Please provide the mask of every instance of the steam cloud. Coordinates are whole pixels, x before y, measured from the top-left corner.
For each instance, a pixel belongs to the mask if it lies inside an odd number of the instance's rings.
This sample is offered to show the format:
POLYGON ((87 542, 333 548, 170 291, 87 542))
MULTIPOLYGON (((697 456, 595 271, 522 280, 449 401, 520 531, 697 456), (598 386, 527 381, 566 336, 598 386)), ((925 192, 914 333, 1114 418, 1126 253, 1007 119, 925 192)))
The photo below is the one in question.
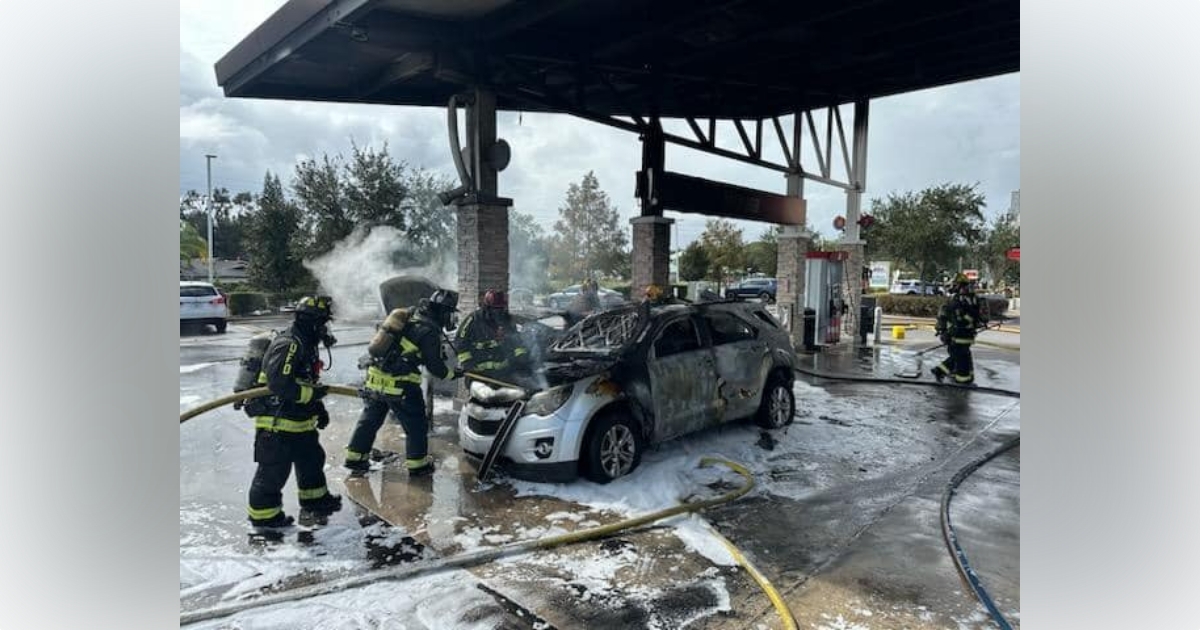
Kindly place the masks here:
POLYGON ((323 292, 333 297, 337 318, 355 321, 376 321, 384 316, 379 290, 380 283, 396 275, 411 274, 424 276, 439 286, 457 289, 457 256, 453 250, 436 251, 428 263, 422 266, 406 265, 397 261, 408 261, 422 258, 418 249, 398 230, 389 226, 381 226, 367 230, 360 227, 336 245, 329 253, 304 263, 317 280, 323 292))

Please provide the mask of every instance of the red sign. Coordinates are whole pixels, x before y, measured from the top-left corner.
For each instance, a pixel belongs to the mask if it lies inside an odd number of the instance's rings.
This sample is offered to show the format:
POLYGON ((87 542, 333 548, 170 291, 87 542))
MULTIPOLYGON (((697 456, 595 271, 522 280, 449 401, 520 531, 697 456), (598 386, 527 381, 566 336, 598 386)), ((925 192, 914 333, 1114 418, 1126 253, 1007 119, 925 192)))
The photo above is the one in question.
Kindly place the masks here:
POLYGON ((1020 261, 1020 247, 1010 248, 1006 253, 1006 257, 1010 260, 1020 261))

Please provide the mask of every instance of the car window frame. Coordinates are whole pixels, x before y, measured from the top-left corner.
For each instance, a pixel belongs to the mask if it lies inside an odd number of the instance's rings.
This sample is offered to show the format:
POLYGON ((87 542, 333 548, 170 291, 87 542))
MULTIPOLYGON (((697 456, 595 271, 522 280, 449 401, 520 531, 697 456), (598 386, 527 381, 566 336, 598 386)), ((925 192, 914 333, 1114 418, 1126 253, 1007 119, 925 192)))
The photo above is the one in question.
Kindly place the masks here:
POLYGON ((722 311, 709 311, 701 314, 700 318, 704 321, 704 326, 707 333, 707 342, 709 346, 715 348, 722 345, 726 345, 743 341, 754 341, 758 339, 760 332, 758 327, 735 314, 722 311), (749 330, 749 336, 728 341, 724 341, 718 342, 716 334, 716 327, 711 324, 709 320, 715 320, 719 318, 725 318, 736 322, 745 328, 749 330))
POLYGON ((702 332, 701 323, 691 313, 680 316, 674 317, 662 323, 654 335, 649 345, 649 356, 655 361, 675 356, 683 353, 703 350, 709 347, 708 340, 702 332), (676 323, 686 321, 691 323, 697 346, 689 349, 673 352, 665 356, 659 354, 657 343, 668 329, 676 323))

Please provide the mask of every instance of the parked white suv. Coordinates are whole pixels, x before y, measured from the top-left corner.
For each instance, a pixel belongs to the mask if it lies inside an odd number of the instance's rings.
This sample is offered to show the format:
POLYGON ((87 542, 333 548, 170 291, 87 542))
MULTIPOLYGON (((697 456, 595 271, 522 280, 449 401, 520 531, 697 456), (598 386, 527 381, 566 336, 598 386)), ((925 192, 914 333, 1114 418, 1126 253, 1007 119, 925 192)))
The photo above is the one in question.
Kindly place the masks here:
POLYGON ((213 325, 218 333, 226 332, 228 314, 228 306, 225 296, 219 292, 215 286, 207 282, 189 281, 180 281, 180 319, 181 325, 186 323, 204 325, 209 324, 213 325))
POLYGON ((919 280, 898 280, 892 284, 889 293, 896 295, 936 295, 940 294, 939 287, 934 284, 928 283, 924 283, 919 280))

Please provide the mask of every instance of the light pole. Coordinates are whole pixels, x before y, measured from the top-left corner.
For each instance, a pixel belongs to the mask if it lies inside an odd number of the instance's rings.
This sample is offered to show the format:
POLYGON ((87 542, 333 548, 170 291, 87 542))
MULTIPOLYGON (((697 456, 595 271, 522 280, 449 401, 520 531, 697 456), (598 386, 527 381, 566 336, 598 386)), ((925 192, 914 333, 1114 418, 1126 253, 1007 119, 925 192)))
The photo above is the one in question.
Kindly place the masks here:
POLYGON ((209 283, 214 283, 213 242, 213 222, 212 201, 211 160, 218 156, 206 153, 207 181, 208 193, 206 198, 207 212, 207 242, 208 254, 207 258, 208 266, 208 279, 209 283))

